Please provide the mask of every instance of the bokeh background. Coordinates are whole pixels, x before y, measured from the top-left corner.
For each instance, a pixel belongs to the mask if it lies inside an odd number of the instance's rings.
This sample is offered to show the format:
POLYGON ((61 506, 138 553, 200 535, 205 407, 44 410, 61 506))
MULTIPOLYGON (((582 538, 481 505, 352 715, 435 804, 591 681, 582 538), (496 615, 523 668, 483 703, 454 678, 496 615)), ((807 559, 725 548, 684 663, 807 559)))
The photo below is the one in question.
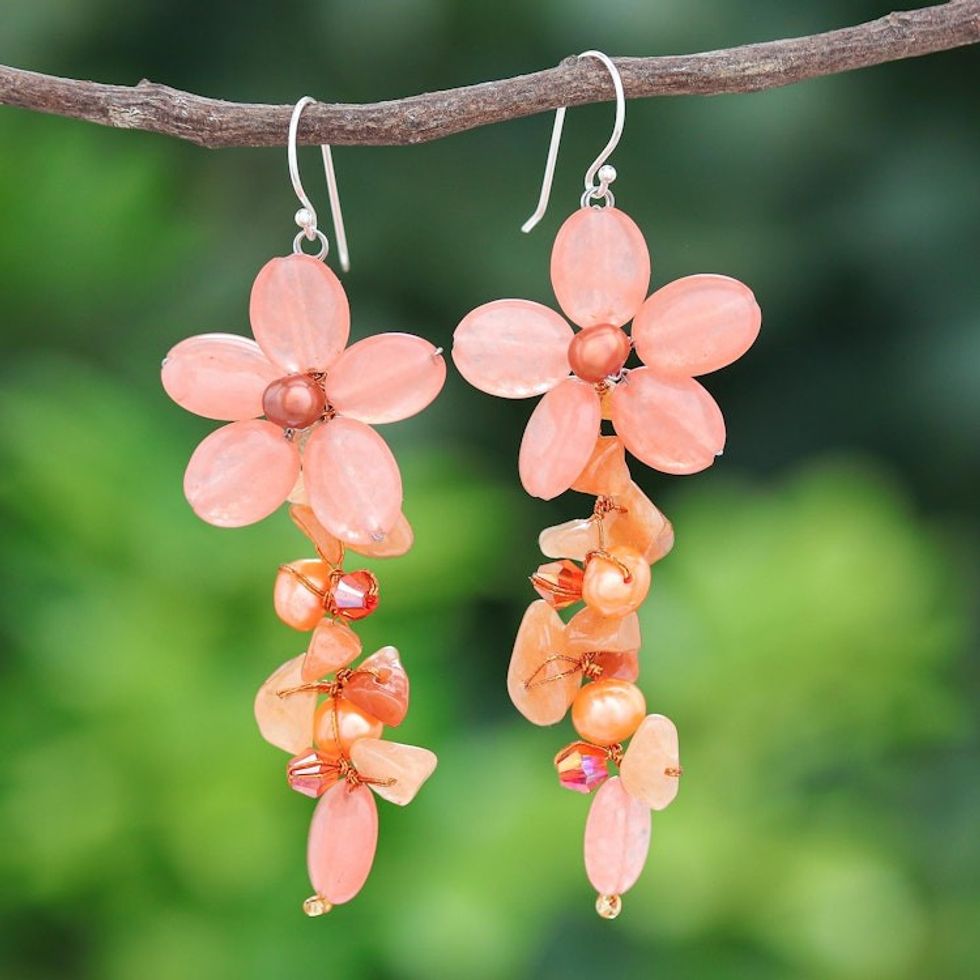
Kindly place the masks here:
MULTIPOLYGON (((573 493, 548 505, 523 496, 516 479, 516 447, 531 403, 497 401, 472 390, 454 373, 431 411, 385 431, 402 462, 417 545, 407 558, 379 564, 383 604, 362 630, 367 648, 395 642, 412 672, 413 707, 398 739, 435 748, 441 767, 409 809, 384 805, 376 871, 358 900, 320 920, 306 920, 305 833, 312 805, 283 784, 283 755, 259 739, 250 712, 255 687, 303 641, 276 620, 267 599, 276 564, 308 553, 283 512, 256 527, 227 533, 199 523, 181 497, 181 473, 194 444, 214 426, 171 405, 158 385, 160 357, 186 334, 246 330, 250 280, 269 256, 288 252, 295 206, 281 149, 204 150, 166 138, 0 109, 0 503, 3 507, 0 696, 0 969, 5 978, 100 978, 444 977, 967 978, 980 974, 976 616, 980 390, 980 142, 976 98, 980 52, 968 49, 749 96, 632 102, 617 164, 617 198, 646 232, 657 284, 697 271, 727 272, 753 285, 764 311, 763 333, 748 357, 706 381, 727 414, 730 446, 713 470, 685 479, 637 470, 642 485, 676 523, 677 549, 658 566, 644 617, 643 678, 650 707, 677 720, 686 774, 677 804, 655 818, 650 864, 615 924, 596 918, 580 855, 587 800, 559 790, 550 760, 572 729, 534 730, 510 706, 503 680, 542 526, 585 513, 589 501, 573 493)), ((336 101, 371 101, 538 69, 588 46, 623 55, 693 51, 844 26, 888 12, 888 3, 658 2, 379 0, 223 4, 26 0, 5 4, 0 50, 7 64, 125 84, 146 77, 216 97, 287 103, 306 93, 336 101)), ((551 118, 529 118, 413 148, 340 148, 336 155, 352 250, 353 336, 408 329, 448 348, 455 323, 474 305, 508 294, 552 302, 547 272, 552 235, 576 203, 584 168, 608 136, 609 105, 571 111, 550 214, 531 237, 517 231, 536 200, 551 118)), ((315 150, 304 151, 304 178, 327 215, 315 150)))

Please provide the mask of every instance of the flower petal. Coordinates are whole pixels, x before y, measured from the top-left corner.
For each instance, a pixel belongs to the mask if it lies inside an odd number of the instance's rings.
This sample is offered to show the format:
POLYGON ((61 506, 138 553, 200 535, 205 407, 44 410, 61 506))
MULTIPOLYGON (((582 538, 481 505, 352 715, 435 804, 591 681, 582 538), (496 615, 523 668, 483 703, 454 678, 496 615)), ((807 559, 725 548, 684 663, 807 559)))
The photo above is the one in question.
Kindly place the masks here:
POLYGON ((324 371, 333 364, 346 345, 350 326, 349 304, 343 288, 336 275, 322 262, 309 255, 292 255, 271 259, 259 272, 251 290, 250 317, 253 334, 266 355, 286 373, 324 371))
POLYGON ((281 375, 253 340, 232 334, 212 333, 187 338, 172 348, 163 362, 161 374, 164 389, 175 402, 190 412, 211 419, 232 421, 256 418, 263 414, 262 397, 266 387, 281 375))
POLYGON ((445 361, 434 346, 422 338, 406 333, 387 333, 373 336, 357 342, 347 349, 332 366, 325 381, 327 400, 338 413, 371 424, 392 422, 407 418, 419 412, 432 402, 442 388, 446 377, 445 361))
POLYGON ((363 738, 355 741, 351 747, 351 759, 360 774, 370 780, 379 780, 366 783, 383 799, 401 806, 409 803, 436 768, 437 758, 433 752, 425 748, 372 738, 363 738))
POLYGON ((655 469, 672 474, 691 474, 710 466, 723 449, 725 442, 725 425, 720 409, 709 393, 696 381, 690 378, 661 378, 649 368, 639 368, 630 372, 625 380, 617 385, 612 395, 612 420, 617 433, 632 454, 655 469))
POLYGON ((761 323, 761 312, 751 290, 739 281, 723 275, 699 274, 678 279, 658 289, 645 301, 632 326, 632 334, 638 355, 644 363, 663 375, 692 377, 715 371, 731 363, 745 353, 758 336, 761 323))
POLYGON ((310 505, 321 524, 340 540, 356 545, 380 542, 394 528, 401 514, 402 498, 402 483, 397 463, 385 441, 370 427, 353 419, 337 417, 314 428, 305 446, 303 468, 310 505))
POLYGON ((190 458, 184 477, 184 493, 196 514, 210 524, 222 527, 238 527, 254 523, 273 513, 286 499, 296 481, 300 468, 299 453, 293 444, 285 439, 281 428, 264 420, 235 421, 214 431, 201 442, 190 458))
POLYGON ((507 398, 525 398, 548 391, 569 375, 568 349, 574 335, 571 327, 558 313, 540 304, 520 299, 504 299, 482 305, 469 313, 456 328, 452 356, 459 371, 473 386, 487 393, 507 398))
POLYGON ((581 473, 591 456, 601 426, 601 408, 599 398, 592 385, 570 378, 545 394, 529 419, 520 447, 519 468, 522 483, 529 494, 548 500, 566 491, 581 473))
POLYGON ((641 231, 628 215, 614 207, 590 208, 579 209, 564 222, 555 239, 551 259, 551 276, 554 292, 562 309, 572 322, 583 328, 600 324, 623 325, 635 316, 647 293, 651 270, 650 255, 641 231))

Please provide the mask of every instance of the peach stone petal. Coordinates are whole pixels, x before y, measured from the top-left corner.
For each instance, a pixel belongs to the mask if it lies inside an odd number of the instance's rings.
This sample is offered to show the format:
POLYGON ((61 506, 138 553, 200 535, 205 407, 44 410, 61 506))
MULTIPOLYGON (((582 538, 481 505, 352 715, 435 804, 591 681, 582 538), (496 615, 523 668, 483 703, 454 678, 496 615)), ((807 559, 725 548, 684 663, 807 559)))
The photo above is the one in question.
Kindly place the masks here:
POLYGON ((607 543, 610 547, 619 546, 628 548, 640 553, 648 563, 653 564, 671 551, 674 541, 673 526, 635 483, 631 483, 624 493, 616 497, 615 503, 624 510, 608 512, 604 517, 607 543))
POLYGON ((344 696, 359 707, 389 727, 397 727, 405 719, 409 704, 409 678, 400 660, 399 651, 393 646, 386 646, 367 658, 359 665, 344 687, 344 696))
POLYGON ((286 373, 324 371, 334 363, 346 345, 350 326, 350 312, 346 294, 336 275, 322 262, 310 256, 294 254, 270 260, 260 271, 252 287, 250 302, 250 320, 255 339, 268 358, 286 373))
POLYGON ((617 385, 612 396, 612 419, 617 433, 632 454, 655 469, 672 474, 689 474, 708 468, 725 447, 725 425, 721 411, 711 395, 696 381, 690 378, 661 378, 649 368, 639 368, 630 372, 626 380, 617 385))
POLYGON ((576 695, 582 679, 581 673, 576 671, 563 677, 556 676, 567 671, 572 665, 561 660, 548 661, 549 657, 565 655, 563 635, 564 625, 555 610, 543 600, 537 600, 528 607, 518 631, 508 671, 507 684, 511 700, 523 716, 536 725, 553 725, 563 718, 576 695))
POLYGON ((628 215, 613 207, 599 208, 586 207, 574 212, 558 230, 551 257, 551 280, 559 305, 572 322, 583 328, 604 324, 620 327, 635 316, 647 294, 651 270, 649 252, 641 231, 628 215))
POLYGON ((306 443, 303 466, 310 505, 321 524, 341 541, 354 545, 380 543, 399 520, 402 504, 402 482, 397 463, 385 441, 370 427, 352 419, 338 417, 316 427, 306 443))
POLYGON ((631 483, 630 473, 625 458, 625 448, 620 439, 615 436, 599 435, 588 462, 571 487, 575 491, 596 496, 615 496, 627 490, 631 483))
POLYGON ((430 777, 437 765, 437 756, 432 752, 424 748, 376 739, 366 738, 355 742, 351 749, 351 759, 359 774, 368 779, 393 780, 388 786, 381 782, 367 783, 377 795, 390 802, 402 806, 412 801, 425 781, 430 777))
POLYGON ((638 355, 644 363, 662 375, 692 377, 715 371, 733 362, 745 353, 758 336, 761 324, 761 311, 751 290, 739 281, 723 275, 699 274, 678 279, 658 289, 645 301, 632 326, 632 334, 638 355))
POLYGON ((356 633, 343 621, 323 618, 313 632, 302 666, 302 677, 304 681, 314 681, 334 673, 350 664, 361 654, 362 644, 356 633))
POLYGON ((516 299, 503 299, 486 304, 471 311, 456 328, 452 355, 457 368, 466 380, 475 387, 490 394, 508 398, 525 398, 548 391, 569 375, 568 349, 574 335, 571 327, 558 313, 538 303, 516 299))
POLYGON ((256 418, 263 414, 262 398, 266 387, 282 374, 269 361, 253 340, 232 334, 213 333, 187 338, 172 348, 163 362, 161 374, 164 389, 175 402, 190 412, 211 419, 232 421, 256 418))
POLYGON ((648 854, 651 829, 651 811, 626 791, 620 778, 615 777, 606 781, 595 793, 586 823, 584 846, 585 865, 589 880, 600 895, 621 895, 634 885, 642 871, 648 854))
POLYGON ((519 456, 519 471, 524 488, 533 496, 549 500, 567 490, 582 471, 589 459, 601 424, 599 399, 592 385, 570 378, 545 394, 530 417, 523 436, 519 456))
POLYGON ((403 512, 391 530, 378 542, 353 543, 349 544, 350 549, 362 555, 374 557, 394 557, 406 554, 411 548, 414 542, 414 532, 403 512))
POLYGON ((674 800, 678 792, 680 768, 677 731, 672 721, 663 715, 651 714, 646 717, 632 738, 623 758, 620 769, 623 785, 630 795, 654 810, 662 810, 674 800))
POLYGON ((271 744, 293 755, 298 755, 309 747, 313 733, 313 720, 317 699, 316 691, 300 692, 281 697, 278 692, 298 687, 303 683, 302 670, 303 654, 282 664, 259 688, 254 704, 254 714, 262 737, 271 744))
POLYGON ((280 428, 264 420, 236 421, 216 430, 200 443, 190 458, 184 477, 184 493, 196 514, 208 523, 222 527, 239 527, 254 523, 270 515, 284 502, 294 485, 300 469, 300 457, 295 447, 285 439, 280 428))
POLYGON ((370 424, 387 423, 407 418, 421 411, 433 401, 443 387, 446 375, 445 361, 433 345, 420 337, 405 333, 384 333, 361 340, 345 350, 333 365, 324 382, 327 400, 339 414, 370 424))
POLYGON ((351 788, 345 781, 332 786, 321 798, 315 809, 310 828, 308 843, 308 870, 312 886, 318 896, 335 906, 347 902, 358 894, 369 876, 377 847, 378 831, 377 805, 371 792, 364 784, 351 788))
POLYGON ((539 548, 544 555, 550 558, 564 558, 582 561, 587 554, 599 548, 598 523, 588 518, 572 520, 561 524, 546 528, 539 534, 539 548))
POLYGON ((608 651, 617 653, 638 651, 641 645, 640 625, 637 614, 633 612, 621 618, 604 616, 586 606, 570 619, 565 629, 565 649, 571 656, 578 656, 591 651, 608 651))
POLYGON ((317 552, 322 559, 332 565, 339 565, 343 559, 344 548, 340 541, 328 532, 318 520, 310 507, 304 504, 295 504, 288 509, 290 517, 296 526, 313 544, 317 552))

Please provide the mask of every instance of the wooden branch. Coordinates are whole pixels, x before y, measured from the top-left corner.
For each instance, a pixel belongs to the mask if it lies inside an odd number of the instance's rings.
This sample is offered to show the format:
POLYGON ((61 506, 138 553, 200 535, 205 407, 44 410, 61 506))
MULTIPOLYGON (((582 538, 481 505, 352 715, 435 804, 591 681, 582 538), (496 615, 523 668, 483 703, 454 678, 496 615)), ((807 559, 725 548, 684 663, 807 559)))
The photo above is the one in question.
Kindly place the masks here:
MULTIPOLYGON (((629 98, 669 95, 747 93, 980 42, 980 0, 953 0, 936 6, 895 13, 860 25, 796 39, 780 40, 690 55, 616 59, 629 98)), ((554 68, 517 77, 378 103, 354 105, 314 103, 304 111, 299 132, 299 142, 347 145, 404 145, 434 140, 467 130, 557 108, 613 99, 612 85, 604 69, 593 60, 570 57, 554 68)), ((0 66, 0 104, 85 120, 111 127, 146 130, 188 140, 206 147, 284 145, 292 106, 232 103, 198 96, 145 80, 133 87, 62 78, 0 66)))

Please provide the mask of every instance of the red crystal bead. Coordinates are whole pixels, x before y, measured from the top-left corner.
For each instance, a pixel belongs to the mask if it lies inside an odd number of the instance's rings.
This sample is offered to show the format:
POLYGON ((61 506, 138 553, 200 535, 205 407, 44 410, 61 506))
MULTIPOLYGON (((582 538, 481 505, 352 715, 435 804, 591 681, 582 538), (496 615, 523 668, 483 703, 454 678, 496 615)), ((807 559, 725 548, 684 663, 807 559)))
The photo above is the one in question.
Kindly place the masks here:
POLYGON ((361 570, 340 574, 333 579, 329 596, 329 605, 331 613, 349 620, 358 620, 366 617, 377 607, 379 585, 376 577, 370 570, 361 570))
POLYGON ((336 760, 311 748, 304 753, 294 757, 287 762, 287 780, 291 788, 312 798, 318 798, 339 779, 339 771, 336 760))
POLYGON ((607 752, 602 748, 583 742, 575 742, 563 749, 555 758, 555 764, 561 786, 585 794, 589 794, 609 777, 608 765, 609 759, 607 752))
POLYGON ((581 600, 584 572, 580 566, 568 559, 542 564, 531 577, 532 584, 538 594, 555 609, 562 609, 581 600))

